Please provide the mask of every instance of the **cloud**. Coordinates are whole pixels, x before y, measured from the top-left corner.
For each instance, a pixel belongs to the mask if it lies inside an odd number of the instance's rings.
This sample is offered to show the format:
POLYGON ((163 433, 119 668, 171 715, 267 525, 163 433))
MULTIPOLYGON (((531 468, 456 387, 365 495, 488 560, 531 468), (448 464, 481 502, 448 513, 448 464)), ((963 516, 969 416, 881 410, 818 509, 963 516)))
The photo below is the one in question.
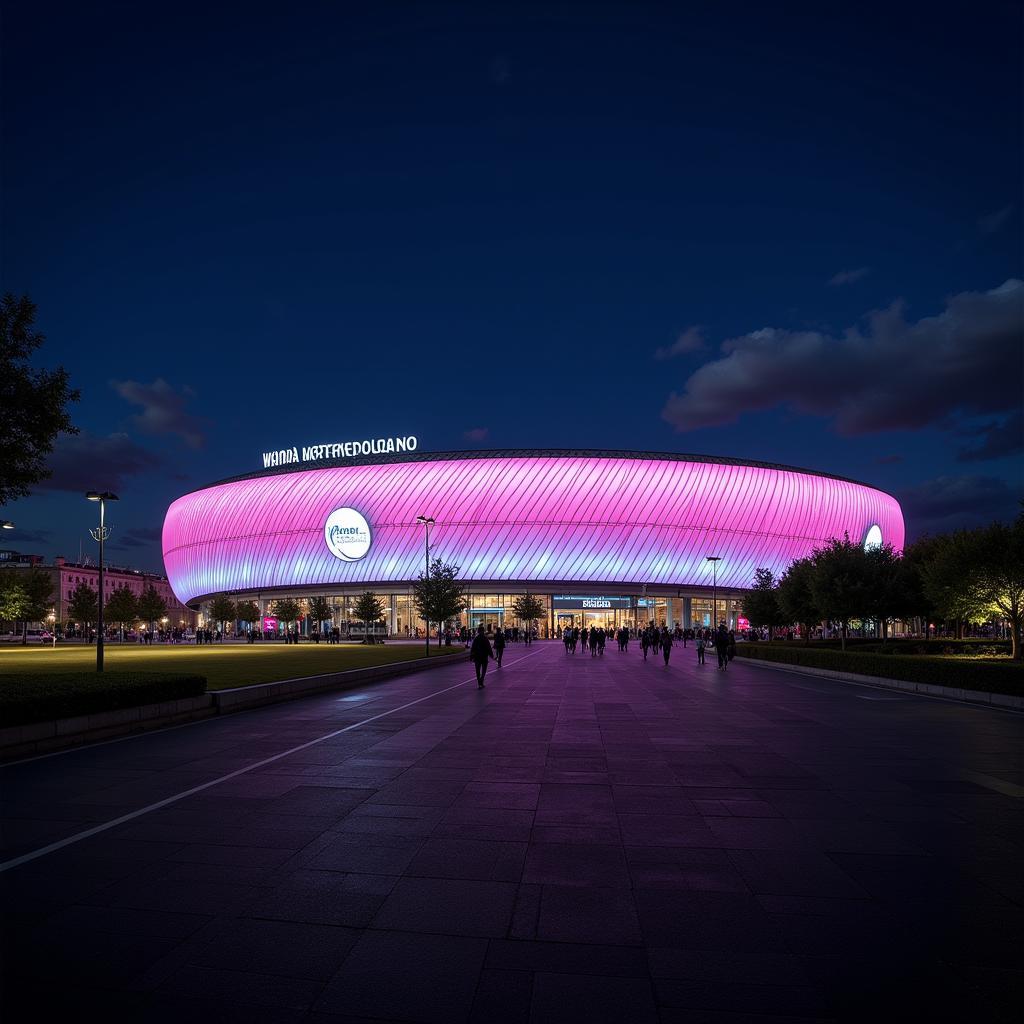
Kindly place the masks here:
POLYGON ((187 386, 179 395, 163 378, 158 378, 149 385, 130 380, 110 382, 115 391, 125 400, 142 408, 142 414, 132 418, 133 424, 142 432, 153 435, 177 435, 190 447, 199 448, 205 443, 204 424, 202 420, 186 412, 184 406, 195 395, 187 386))
POLYGON ((0 545, 5 545, 8 541, 12 544, 48 544, 53 536, 53 531, 44 529, 25 529, 16 526, 13 530, 4 530, 0 536, 0 545))
POLYGON ((970 475, 957 477, 943 476, 904 489, 896 494, 904 511, 909 536, 918 537, 925 533, 937 533, 955 529, 986 525, 994 520, 1010 521, 1015 518, 1019 510, 1020 493, 1014 491, 1002 478, 970 475))
POLYGON ((900 303, 868 315, 866 329, 851 327, 838 337, 817 330, 797 331, 767 327, 722 343, 723 357, 701 365, 687 380, 681 393, 672 393, 661 413, 679 432, 734 423, 742 413, 779 408, 830 419, 838 433, 849 436, 933 427, 964 432, 966 424, 983 417, 993 421, 984 430, 986 437, 999 434, 1021 405, 1020 340, 1024 325, 1024 282, 1013 279, 988 292, 963 292, 949 298, 942 313, 909 322, 900 303))
POLYGON ((865 277, 870 271, 870 267, 861 267, 850 270, 842 270, 837 273, 829 280, 828 284, 832 286, 838 286, 855 283, 865 277))
POLYGON ((984 235, 990 235, 995 233, 1007 223, 1011 217, 1015 208, 1014 204, 1010 204, 992 213, 978 219, 978 225, 980 232, 984 235))
POLYGON ((957 457, 960 462, 980 461, 1013 455, 1024 451, 1024 413, 1018 410, 1015 414, 1011 414, 1005 421, 998 421, 968 431, 974 436, 980 436, 984 439, 980 447, 964 449, 959 452, 957 457))
POLYGON ((127 478, 161 467, 163 461, 160 456, 138 445, 123 433, 115 433, 105 437, 83 434, 59 437, 48 461, 48 467, 52 472, 51 476, 37 485, 37 489, 76 492, 84 492, 88 490, 110 490, 116 492, 123 489, 127 478))
POLYGON ((124 548, 149 547, 160 544, 162 539, 162 528, 132 528, 122 532, 117 539, 118 543, 112 546, 124 548))
POLYGON ((701 328, 694 326, 687 329, 680 334, 671 346, 658 348, 655 353, 655 358, 660 360, 672 358, 678 355, 690 353, 702 350, 706 344, 701 328))
POLYGON ((485 427, 474 427, 463 432, 463 438, 468 441, 475 442, 481 442, 487 439, 489 435, 489 428, 485 427))
POLYGON ((899 454, 891 454, 887 455, 876 457, 876 463, 881 465, 892 464, 898 464, 904 462, 904 456, 899 454))

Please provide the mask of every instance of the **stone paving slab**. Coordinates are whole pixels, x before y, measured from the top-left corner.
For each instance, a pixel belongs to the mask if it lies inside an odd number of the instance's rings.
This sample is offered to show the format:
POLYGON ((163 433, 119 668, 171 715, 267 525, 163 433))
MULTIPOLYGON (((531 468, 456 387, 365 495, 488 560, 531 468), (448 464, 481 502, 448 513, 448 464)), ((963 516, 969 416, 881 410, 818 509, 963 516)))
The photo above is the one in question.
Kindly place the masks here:
POLYGON ((368 688, 353 699, 322 696, 0 768, 5 862, 169 798, 172 802, 0 873, 5 971, 1 1010, 11 1021, 96 1010, 135 1021, 399 1021, 430 1022, 710 1021, 1017 1020, 1024 919, 1023 717, 916 697, 887 702, 860 700, 857 686, 734 664, 725 674, 677 648, 671 666, 610 650, 601 659, 567 655, 559 644, 513 647, 481 691, 456 664, 368 688), (241 773, 179 800, 177 794, 237 771, 241 773))

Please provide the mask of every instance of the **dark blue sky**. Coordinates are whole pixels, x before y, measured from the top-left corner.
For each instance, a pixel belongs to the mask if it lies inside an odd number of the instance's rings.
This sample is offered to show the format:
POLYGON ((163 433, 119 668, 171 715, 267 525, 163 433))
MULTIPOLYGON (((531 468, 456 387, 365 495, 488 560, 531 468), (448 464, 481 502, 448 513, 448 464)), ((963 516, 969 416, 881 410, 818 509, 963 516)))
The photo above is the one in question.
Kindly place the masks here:
POLYGON ((1021 7, 1017 4, 847 6, 611 4, 174 5, 163 9, 101 3, 10 6, 3 29, 3 289, 29 292, 38 304, 42 365, 64 364, 83 396, 72 412, 82 434, 60 444, 48 486, 4 511, 20 528, 2 539, 15 548, 75 556, 95 511, 77 495, 91 485, 119 490, 113 559, 159 569, 159 529, 167 503, 189 487, 256 468, 266 447, 412 433, 426 450, 518 446, 641 448, 760 458, 845 474, 888 489, 903 500, 911 535, 1014 514, 1021 491, 1022 287, 1021 7))

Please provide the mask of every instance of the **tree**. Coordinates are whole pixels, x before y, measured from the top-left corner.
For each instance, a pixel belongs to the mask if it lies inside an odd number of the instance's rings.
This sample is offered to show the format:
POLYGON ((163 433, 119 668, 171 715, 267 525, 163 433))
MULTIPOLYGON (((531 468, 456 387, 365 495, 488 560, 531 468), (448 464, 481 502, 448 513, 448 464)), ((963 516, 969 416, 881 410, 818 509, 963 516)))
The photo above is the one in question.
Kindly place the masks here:
POLYGON ((316 622, 318 631, 322 630, 322 623, 333 620, 333 608, 328 599, 322 596, 318 596, 311 599, 308 603, 309 614, 312 620, 316 622))
POLYGON ((15 622, 22 617, 27 598, 20 571, 13 569, 8 569, 0 572, 0 621, 6 621, 15 622))
POLYGON ((940 613, 926 592, 924 577, 925 569, 934 557, 942 542, 938 537, 924 536, 904 549, 902 561, 906 585, 908 589, 908 601, 912 614, 923 619, 925 640, 930 639, 930 624, 940 613))
POLYGON ((754 627, 767 627, 769 640, 771 641, 773 628, 780 623, 780 613, 778 597, 776 589, 777 583, 771 570, 766 568, 755 569, 754 584, 743 600, 743 613, 754 627))
POLYGON ((137 612, 140 617, 149 624, 151 632, 156 621, 164 617, 167 609, 166 602, 151 584, 149 583, 138 600, 138 607, 137 612))
POLYGON ((883 645, 887 641, 889 623, 892 619, 907 617, 912 614, 914 604, 909 569, 904 567, 903 560, 890 544, 884 544, 865 550, 865 560, 868 579, 867 583, 865 611, 881 625, 883 645))
POLYGON ((833 539, 822 548, 815 549, 812 555, 814 571, 811 581, 812 597, 826 619, 841 624, 841 646, 844 651, 851 618, 866 616, 870 602, 870 582, 866 553, 861 545, 853 542, 845 535, 843 540, 833 539))
POLYGON ((361 595, 354 606, 355 614, 364 623, 364 642, 371 642, 368 629, 369 623, 378 621, 384 617, 386 609, 384 603, 372 592, 367 591, 361 595))
POLYGON ((534 622, 544 616, 546 610, 540 598, 530 592, 516 597, 512 605, 513 616, 526 623, 527 633, 527 642, 532 636, 532 627, 534 622))
POLYGON ((994 523, 988 527, 973 531, 974 564, 977 592, 981 599, 1009 621, 1011 636, 1011 658, 1016 661, 1022 660, 1021 630, 1024 613, 1024 512, 1012 524, 994 523))
POLYGON ((290 632, 289 627, 295 624, 301 613, 300 605, 295 600, 288 598, 277 600, 274 605, 276 614, 279 619, 285 623, 287 632, 290 632))
POLYGON ((7 292, 0 302, 0 506, 29 494, 31 486, 50 476, 45 459, 52 451, 58 433, 76 434, 78 430, 71 422, 66 406, 79 399, 79 392, 69 386, 69 376, 61 366, 52 371, 31 369, 28 362, 30 356, 46 339, 34 327, 37 307, 26 294, 18 298, 7 292))
POLYGON ((210 616, 211 620, 220 624, 222 634, 223 635, 225 622, 234 622, 236 618, 236 605, 228 596, 222 594, 214 597, 210 605, 210 616))
POLYGON ((255 601, 247 601, 239 602, 236 607, 235 613, 239 621, 246 622, 252 628, 259 622, 260 616, 259 608, 255 601))
POLYGON ((27 631, 28 623, 42 621, 48 613, 51 602, 53 587, 52 577, 48 573, 33 567, 19 570, 21 577, 21 586, 24 593, 24 599, 21 612, 19 617, 22 621, 22 645, 27 644, 27 631))
POLYGON ((67 605, 68 614, 71 621, 87 626, 96 621, 98 617, 98 600, 97 591, 83 581, 76 586, 67 605))
POLYGON ((112 622, 116 622, 120 625, 122 643, 124 638, 124 623, 134 621, 139 616, 139 601, 133 590, 125 584, 115 587, 104 603, 105 618, 112 622))
POLYGON ((962 638, 964 623, 984 620, 986 612, 986 604, 979 585, 977 557, 976 531, 960 530, 934 538, 924 560, 918 563, 923 594, 938 616, 955 623, 957 637, 962 638))
POLYGON ((420 574, 417 580, 412 585, 414 601, 419 614, 426 622, 427 643, 429 648, 430 623, 435 622, 440 624, 460 614, 468 605, 463 587, 458 581, 459 566, 446 563, 437 557, 430 565, 429 575, 420 574))
POLYGON ((824 617, 814 599, 811 588, 811 583, 814 573, 814 565, 810 558, 796 559, 783 574, 778 584, 777 595, 781 620, 799 624, 804 635, 805 643, 809 643, 812 626, 824 617))

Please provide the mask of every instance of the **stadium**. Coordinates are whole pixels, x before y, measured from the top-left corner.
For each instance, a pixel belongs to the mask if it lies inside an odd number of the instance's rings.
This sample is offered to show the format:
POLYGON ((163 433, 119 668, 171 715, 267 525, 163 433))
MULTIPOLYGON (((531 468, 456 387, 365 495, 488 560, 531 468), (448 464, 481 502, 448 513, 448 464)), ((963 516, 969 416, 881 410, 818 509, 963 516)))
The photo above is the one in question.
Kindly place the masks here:
POLYGON ((511 603, 526 591, 542 598, 547 615, 542 634, 570 625, 641 626, 648 622, 689 627, 723 620, 741 626, 741 598, 758 566, 782 573, 791 562, 834 537, 904 547, 904 520, 897 500, 876 488, 838 476, 768 463, 693 455, 585 450, 506 450, 436 453, 418 451, 319 461, 307 468, 287 463, 205 486, 174 500, 165 517, 161 545, 167 574, 177 598, 195 608, 218 593, 259 603, 265 629, 278 630, 273 610, 276 599, 326 597, 336 609, 335 623, 346 621, 357 595, 369 590, 379 595, 387 609, 386 628, 391 635, 414 635, 422 626, 412 601, 411 584, 424 570, 427 557, 458 565, 471 602, 461 621, 466 625, 513 626, 511 603))

